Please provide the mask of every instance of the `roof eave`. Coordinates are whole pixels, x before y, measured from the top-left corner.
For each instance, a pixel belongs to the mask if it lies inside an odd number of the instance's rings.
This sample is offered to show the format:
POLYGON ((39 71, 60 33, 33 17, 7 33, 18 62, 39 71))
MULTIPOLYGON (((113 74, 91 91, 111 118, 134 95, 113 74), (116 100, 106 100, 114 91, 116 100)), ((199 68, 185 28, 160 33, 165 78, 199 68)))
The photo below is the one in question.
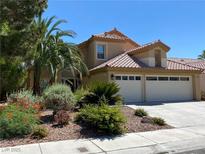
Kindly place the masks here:
POLYGON ((170 47, 163 43, 164 42, 159 41, 154 44, 149 45, 142 48, 137 48, 139 49, 136 48, 135 50, 128 52, 129 55, 140 54, 138 53, 146 52, 153 48, 158 47, 156 46, 163 48, 165 52, 168 52, 170 49, 170 47))
POLYGON ((127 71, 138 71, 142 73, 149 73, 149 72, 154 70, 157 73, 155 74, 160 73, 174 72, 179 73, 186 73, 190 74, 188 73, 200 74, 204 71, 200 70, 193 70, 179 69, 175 69, 159 68, 155 68, 157 67, 151 68, 140 68, 124 67, 111 67, 106 65, 106 66, 92 70, 90 71, 90 75, 91 74, 104 71, 122 71, 120 70, 127 71))

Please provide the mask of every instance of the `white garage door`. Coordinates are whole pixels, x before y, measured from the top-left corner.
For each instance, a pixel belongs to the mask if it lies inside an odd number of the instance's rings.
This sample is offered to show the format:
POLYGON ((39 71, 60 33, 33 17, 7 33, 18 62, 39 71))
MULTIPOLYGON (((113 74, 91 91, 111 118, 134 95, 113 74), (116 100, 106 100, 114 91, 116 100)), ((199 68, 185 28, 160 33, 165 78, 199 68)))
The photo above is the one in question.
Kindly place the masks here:
POLYGON ((122 95, 123 98, 125 103, 129 103, 142 102, 142 87, 141 76, 133 75, 115 75, 115 82, 119 85, 120 89, 120 90, 119 94, 122 95))
POLYGON ((190 76, 146 76, 146 100, 147 102, 160 101, 184 101, 193 100, 193 96, 192 77, 190 76))

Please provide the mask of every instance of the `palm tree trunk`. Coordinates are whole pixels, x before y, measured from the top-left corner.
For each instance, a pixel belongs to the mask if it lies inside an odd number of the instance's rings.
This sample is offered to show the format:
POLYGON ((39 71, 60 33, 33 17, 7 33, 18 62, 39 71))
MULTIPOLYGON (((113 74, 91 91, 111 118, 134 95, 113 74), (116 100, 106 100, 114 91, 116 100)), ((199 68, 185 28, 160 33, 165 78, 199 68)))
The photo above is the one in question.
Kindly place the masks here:
POLYGON ((37 62, 35 62, 34 67, 34 79, 33 88, 33 92, 36 96, 36 94, 40 94, 40 81, 41 71, 41 67, 39 63, 37 62))
POLYGON ((51 85, 55 83, 57 83, 57 79, 58 75, 57 77, 58 73, 56 72, 58 72, 56 68, 51 76, 50 82, 50 86, 51 85))
POLYGON ((54 83, 57 83, 58 79, 58 69, 55 70, 54 79, 54 83))

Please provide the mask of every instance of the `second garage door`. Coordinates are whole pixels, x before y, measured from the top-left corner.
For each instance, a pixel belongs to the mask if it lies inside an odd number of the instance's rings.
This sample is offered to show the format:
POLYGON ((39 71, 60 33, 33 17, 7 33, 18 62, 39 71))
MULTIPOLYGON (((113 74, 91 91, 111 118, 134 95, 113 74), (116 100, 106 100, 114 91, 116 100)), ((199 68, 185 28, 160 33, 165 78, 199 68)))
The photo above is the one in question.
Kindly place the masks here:
POLYGON ((192 77, 190 76, 146 76, 146 83, 145 87, 146 91, 146 100, 147 102, 162 101, 186 101, 193 100, 193 96, 192 77))

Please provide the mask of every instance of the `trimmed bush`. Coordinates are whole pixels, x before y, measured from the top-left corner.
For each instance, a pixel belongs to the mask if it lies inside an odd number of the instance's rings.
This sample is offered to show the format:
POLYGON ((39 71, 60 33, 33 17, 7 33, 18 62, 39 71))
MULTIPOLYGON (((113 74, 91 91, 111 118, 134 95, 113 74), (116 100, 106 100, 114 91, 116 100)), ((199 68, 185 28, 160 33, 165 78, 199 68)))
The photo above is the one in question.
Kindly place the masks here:
POLYGON ((45 127, 39 126, 35 127, 33 130, 32 137, 37 139, 41 139, 47 136, 48 136, 48 131, 45 127))
POLYGON ((149 116, 148 115, 148 114, 144 109, 140 108, 139 108, 135 110, 135 115, 139 117, 149 116))
POLYGON ((76 102, 75 98, 71 90, 67 85, 61 84, 55 84, 45 89, 43 93, 43 97, 45 101, 46 108, 53 109, 55 113, 56 112, 60 110, 71 110, 73 109, 76 102))
POLYGON ((86 95, 83 101, 84 104, 95 104, 100 105, 100 103, 102 100, 106 100, 109 105, 122 104, 122 98, 118 93, 120 89, 118 85, 114 82, 93 82, 88 88, 90 93, 86 95))
POLYGON ((152 119, 153 123, 157 125, 162 126, 166 125, 166 124, 165 120, 159 117, 153 117, 152 119))
POLYGON ((101 104, 101 106, 86 105, 83 109, 82 108, 76 118, 76 122, 77 122, 86 126, 87 127, 91 127, 95 129, 100 133, 107 134, 121 134, 125 131, 124 126, 126 120, 119 107, 110 107, 110 106, 105 104, 101 104))
POLYGON ((39 122, 34 112, 31 108, 29 108, 26 110, 21 106, 16 106, 15 104, 11 104, 7 106, 6 106, 4 110, 0 113, 0 138, 10 138, 18 136, 23 136, 31 133, 33 128, 39 123, 39 122))

